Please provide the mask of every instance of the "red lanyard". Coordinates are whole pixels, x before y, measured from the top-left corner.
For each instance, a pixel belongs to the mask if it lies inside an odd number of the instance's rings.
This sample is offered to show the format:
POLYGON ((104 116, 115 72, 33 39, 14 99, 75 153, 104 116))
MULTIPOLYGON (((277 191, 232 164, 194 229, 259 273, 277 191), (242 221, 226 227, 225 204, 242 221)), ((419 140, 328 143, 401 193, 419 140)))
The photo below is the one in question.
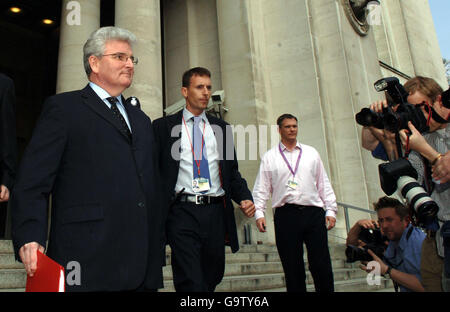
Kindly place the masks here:
MULTIPOLYGON (((191 138, 190 139, 189 131, 186 124, 184 117, 183 115, 182 118, 185 126, 187 135, 191 146, 191 150, 194 157, 194 160, 196 164, 198 172, 198 176, 200 177, 200 166, 202 157, 197 161, 195 154, 195 153, 191 138)), ((202 137, 201 156, 203 156, 204 137, 206 122, 204 122, 202 137)))

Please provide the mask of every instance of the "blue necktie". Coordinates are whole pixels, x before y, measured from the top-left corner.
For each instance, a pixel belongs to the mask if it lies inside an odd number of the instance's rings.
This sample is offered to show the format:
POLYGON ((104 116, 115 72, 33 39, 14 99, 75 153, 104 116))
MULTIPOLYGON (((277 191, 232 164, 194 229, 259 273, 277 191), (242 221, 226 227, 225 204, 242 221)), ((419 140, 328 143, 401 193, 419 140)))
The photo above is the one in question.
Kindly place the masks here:
POLYGON ((204 142, 202 130, 200 129, 200 125, 201 117, 197 116, 198 117, 193 117, 194 121, 193 130, 193 144, 194 148, 193 163, 193 173, 194 179, 199 177, 197 164, 200 163, 200 177, 208 179, 211 187, 209 167, 207 157, 206 145, 204 142), (203 146, 203 154, 202 151, 202 144, 203 146))

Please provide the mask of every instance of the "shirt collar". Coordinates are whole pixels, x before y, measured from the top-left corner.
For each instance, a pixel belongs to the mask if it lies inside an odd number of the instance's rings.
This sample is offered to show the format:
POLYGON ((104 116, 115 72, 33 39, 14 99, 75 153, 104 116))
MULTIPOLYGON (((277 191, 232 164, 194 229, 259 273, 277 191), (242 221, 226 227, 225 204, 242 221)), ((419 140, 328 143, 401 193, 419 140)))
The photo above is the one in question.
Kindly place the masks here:
MULTIPOLYGON (((96 94, 105 102, 107 98, 111 97, 111 95, 105 90, 96 84, 92 82, 89 82, 90 87, 91 87, 96 94)), ((122 102, 121 95, 115 97, 117 98, 117 99, 122 106, 122 102)))
MULTIPOLYGON (((287 150, 286 146, 280 141, 280 145, 282 150, 283 151, 287 150)), ((302 150, 301 144, 298 142, 298 139, 296 143, 296 148, 299 148, 297 149, 302 150)))
MULTIPOLYGON (((183 110, 183 116, 186 122, 188 122, 193 117, 195 117, 190 111, 185 108, 183 110)), ((208 121, 205 111, 204 111, 199 115, 203 120, 203 121, 207 123, 208 121)))
POLYGON ((409 224, 405 229, 403 232, 402 236, 399 242, 398 247, 402 250, 404 250, 407 244, 407 237, 408 233, 410 230, 412 226, 412 224, 409 224))
POLYGON ((387 258, 392 258, 396 255, 395 251, 397 249, 399 249, 403 251, 406 247, 408 239, 406 238, 407 234, 412 226, 412 224, 409 224, 405 229, 402 234, 402 236, 399 241, 390 241, 388 247, 385 252, 384 256, 387 258))

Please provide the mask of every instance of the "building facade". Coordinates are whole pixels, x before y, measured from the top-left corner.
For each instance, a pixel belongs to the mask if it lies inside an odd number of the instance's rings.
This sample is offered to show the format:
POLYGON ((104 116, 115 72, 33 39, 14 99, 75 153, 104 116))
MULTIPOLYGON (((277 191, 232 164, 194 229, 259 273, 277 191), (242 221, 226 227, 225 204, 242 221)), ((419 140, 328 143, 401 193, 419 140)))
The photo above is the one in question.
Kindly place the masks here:
MULTIPOLYGON (((355 123, 354 114, 384 96, 374 90, 373 83, 382 77, 397 76, 403 82, 409 77, 420 75, 432 77, 447 90, 447 81, 429 6, 427 0, 407 0, 371 1, 334 0, 114 0, 114 25, 131 31, 139 38, 133 53, 139 57, 133 84, 124 95, 138 97, 144 112, 154 119, 162 116, 164 109, 180 100, 181 75, 188 68, 198 66, 209 68, 212 73, 213 90, 224 90, 226 112, 223 118, 242 132, 236 140, 237 149, 246 153, 239 161, 240 170, 252 189, 259 166, 260 154, 276 143, 276 136, 271 139, 270 126, 276 124, 276 118, 283 113, 291 113, 299 118, 299 141, 315 147, 320 154, 339 202, 368 209, 383 194, 379 184, 377 162, 360 144, 361 127, 355 123)), ((102 0, 62 0, 59 31, 58 61, 55 87, 57 93, 82 88, 87 82, 82 63, 82 48, 89 34, 101 26, 102 0)), ((251 242, 274 243, 273 222, 268 222, 268 233, 260 234, 251 220, 236 212, 240 238, 244 242, 244 228, 251 233, 251 242)), ((343 210, 339 210, 337 227, 331 231, 330 241, 343 242, 339 237, 346 237, 343 210)), ((368 214, 353 212, 350 217, 351 223, 368 214)), ((267 212, 268 221, 273 220, 270 207, 267 212)))

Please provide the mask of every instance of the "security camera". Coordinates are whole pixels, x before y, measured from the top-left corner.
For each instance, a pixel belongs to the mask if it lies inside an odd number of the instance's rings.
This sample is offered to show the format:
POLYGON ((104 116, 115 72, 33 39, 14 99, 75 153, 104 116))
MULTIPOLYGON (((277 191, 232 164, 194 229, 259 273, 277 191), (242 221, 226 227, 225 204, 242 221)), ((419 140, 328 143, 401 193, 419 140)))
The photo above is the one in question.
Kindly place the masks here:
POLYGON ((224 90, 218 90, 213 93, 211 97, 213 103, 216 104, 223 105, 224 100, 225 98, 225 94, 224 90))
POLYGON ((164 109, 164 111, 167 115, 171 115, 176 113, 184 108, 186 100, 184 99, 182 99, 164 109))

